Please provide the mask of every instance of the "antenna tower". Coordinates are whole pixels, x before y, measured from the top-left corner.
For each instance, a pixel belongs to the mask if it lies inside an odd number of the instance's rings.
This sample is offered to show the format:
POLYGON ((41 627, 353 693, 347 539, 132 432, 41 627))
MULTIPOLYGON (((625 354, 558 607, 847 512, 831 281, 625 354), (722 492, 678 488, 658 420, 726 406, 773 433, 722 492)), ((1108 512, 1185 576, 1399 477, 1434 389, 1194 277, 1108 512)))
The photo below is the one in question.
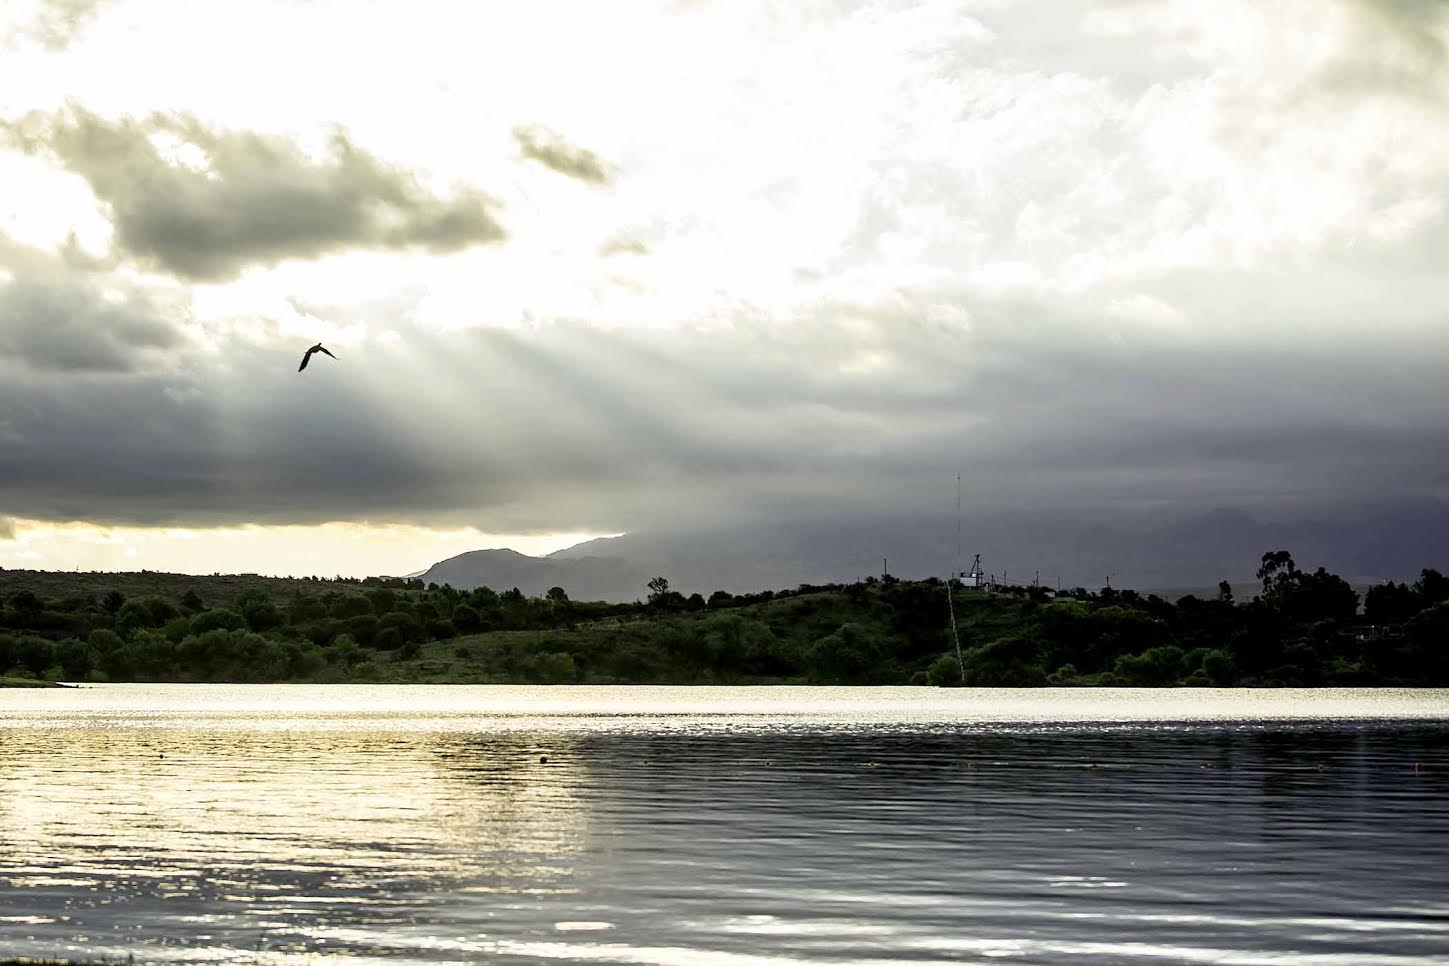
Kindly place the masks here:
POLYGON ((955 572, 959 576, 961 569, 961 497, 962 483, 961 474, 957 473, 956 510, 956 535, 955 572))

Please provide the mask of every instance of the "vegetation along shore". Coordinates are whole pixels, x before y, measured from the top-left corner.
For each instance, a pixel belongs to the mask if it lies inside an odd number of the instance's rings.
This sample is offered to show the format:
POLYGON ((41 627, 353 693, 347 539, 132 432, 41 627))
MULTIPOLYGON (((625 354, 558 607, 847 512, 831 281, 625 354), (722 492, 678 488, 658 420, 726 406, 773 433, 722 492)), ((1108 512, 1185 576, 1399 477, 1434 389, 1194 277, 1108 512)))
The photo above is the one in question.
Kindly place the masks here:
POLYGON ((540 598, 484 588, 467 591, 401 578, 323 579, 0 571, 0 687, 54 682, 356 682, 411 683, 917 684, 992 686, 1285 686, 1449 686, 1449 577, 1427 568, 1414 583, 1377 585, 1361 598, 1344 580, 1323 570, 1299 570, 1288 552, 1264 554, 1255 585, 1242 594, 1224 582, 1215 595, 1168 600, 1127 590, 1049 592, 1038 587, 980 591, 933 579, 906 582, 888 578, 743 595, 683 596, 656 578, 643 602, 619 604, 572 601, 561 587, 540 598), (954 608, 961 649, 959 661, 949 620, 954 608))

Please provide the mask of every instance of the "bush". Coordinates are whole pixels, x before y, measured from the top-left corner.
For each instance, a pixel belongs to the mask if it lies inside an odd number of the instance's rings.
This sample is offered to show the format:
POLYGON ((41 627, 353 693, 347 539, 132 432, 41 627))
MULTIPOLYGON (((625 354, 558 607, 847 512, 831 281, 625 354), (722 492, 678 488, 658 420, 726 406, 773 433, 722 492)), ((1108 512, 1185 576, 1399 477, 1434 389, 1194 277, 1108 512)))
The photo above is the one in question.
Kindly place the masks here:
POLYGON ((1184 660, 1184 652, 1174 644, 1155 647, 1136 655, 1124 655, 1118 658, 1113 669, 1115 675, 1129 685, 1138 686, 1166 686, 1176 683, 1182 675, 1184 660))
POLYGON ((1069 662, 1060 666, 1047 677, 1047 684, 1054 686, 1070 685, 1080 682, 1081 676, 1076 666, 1069 662))
POLYGON ((454 608, 452 621, 457 630, 465 634, 475 633, 483 627, 482 617, 477 610, 465 603, 454 608))
MULTIPOLYGON (((419 642, 426 640, 426 630, 416 617, 400 610, 394 610, 381 617, 378 622, 378 641, 382 640, 384 634, 389 631, 396 631, 398 643, 419 642)), ((376 646, 383 647, 380 643, 376 646)))
POLYGON ((857 623, 845 623, 833 632, 818 639, 809 650, 809 663, 813 679, 825 682, 855 682, 865 677, 880 664, 884 654, 879 635, 868 628, 857 623))
POLYGON ((1236 681, 1238 674, 1235 662, 1230 654, 1220 649, 1210 650, 1202 659, 1201 672, 1215 685, 1221 687, 1229 686, 1236 681))
POLYGON ((82 681, 86 679, 94 665, 91 652, 85 643, 75 639, 66 639, 53 647, 53 656, 61 671, 60 678, 71 681, 82 681))
POLYGON ((180 615, 177 609, 167 600, 157 597, 129 599, 120 607, 115 620, 115 628, 123 637, 128 637, 141 629, 157 628, 180 615))
POLYGON ((363 651, 352 637, 346 634, 340 634, 332 642, 326 653, 327 660, 333 663, 338 664, 350 671, 363 657, 363 651))
POLYGON ((123 645, 122 639, 113 631, 101 628, 91 631, 87 638, 87 642, 92 650, 99 653, 108 653, 117 649, 123 645))
POLYGON ((571 683, 577 679, 577 669, 574 657, 571 653, 559 652, 551 652, 538 655, 533 662, 535 679, 540 683, 571 683))
POLYGON ((273 629, 286 622, 286 617, 269 596, 260 591, 249 591, 237 600, 237 608, 249 628, 260 634, 273 629))
POLYGON ((925 673, 927 683, 933 686, 943 686, 954 685, 962 683, 961 663, 953 651, 939 656, 929 667, 925 673))
POLYGON ((342 620, 359 617, 376 617, 372 602, 368 598, 355 594, 348 594, 338 598, 330 604, 328 610, 331 617, 342 620))
POLYGON ((997 639, 981 647, 973 648, 966 654, 965 661, 967 684, 977 687, 1038 687, 1046 684, 1046 675, 1041 666, 1040 651, 1036 644, 1025 636, 1013 635, 997 639))

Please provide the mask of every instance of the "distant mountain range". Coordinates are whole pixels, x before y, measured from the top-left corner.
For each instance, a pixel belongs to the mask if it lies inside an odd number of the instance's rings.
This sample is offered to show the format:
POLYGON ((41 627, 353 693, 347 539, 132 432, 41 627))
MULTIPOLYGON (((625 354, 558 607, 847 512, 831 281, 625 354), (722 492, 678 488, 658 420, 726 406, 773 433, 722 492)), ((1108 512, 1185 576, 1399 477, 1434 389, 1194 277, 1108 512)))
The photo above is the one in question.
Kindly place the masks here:
POLYGON ((426 582, 447 583, 460 588, 485 586, 500 590, 515 587, 532 596, 544 595, 553 586, 562 586, 573 599, 626 602, 644 598, 648 594, 647 583, 656 576, 666 576, 674 590, 707 594, 721 589, 734 593, 795 586, 806 581, 806 569, 789 561, 746 557, 738 554, 700 555, 669 550, 655 541, 629 536, 589 541, 542 557, 533 557, 508 549, 482 550, 465 553, 437 563, 419 576, 426 582))
MULTIPOLYGON (((1357 518, 1323 518, 1270 523, 1238 509, 1220 509, 1192 514, 1110 519, 1084 515, 992 514, 963 520, 963 566, 979 551, 986 572, 1020 581, 1100 588, 1109 578, 1114 586, 1202 593, 1214 591, 1217 581, 1228 578, 1241 597, 1250 594, 1258 558, 1267 550, 1289 549, 1303 568, 1326 567, 1357 585, 1413 578, 1422 567, 1449 569, 1449 510, 1435 503, 1412 507, 1394 507, 1357 518)), ((539 558, 508 550, 478 550, 438 562, 420 575, 423 580, 465 588, 484 586, 540 595, 559 585, 574 599, 629 601, 645 598, 649 579, 664 575, 682 593, 745 592, 858 579, 888 570, 905 579, 947 574, 957 566, 955 520, 901 519, 871 522, 783 524, 691 532, 635 533, 589 541, 539 558)))

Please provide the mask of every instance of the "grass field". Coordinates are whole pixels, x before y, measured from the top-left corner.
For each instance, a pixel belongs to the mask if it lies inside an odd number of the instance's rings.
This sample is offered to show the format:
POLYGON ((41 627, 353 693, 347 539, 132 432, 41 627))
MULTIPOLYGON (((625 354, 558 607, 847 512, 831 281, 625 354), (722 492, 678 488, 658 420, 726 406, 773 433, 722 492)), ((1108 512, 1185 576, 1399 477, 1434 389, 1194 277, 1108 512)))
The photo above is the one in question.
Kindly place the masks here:
MULTIPOLYGON (((0 688, 52 688, 61 686, 53 682, 36 680, 27 678, 9 677, 0 676, 0 688)), ((0 961, 0 966, 5 966, 6 961, 0 961)))

